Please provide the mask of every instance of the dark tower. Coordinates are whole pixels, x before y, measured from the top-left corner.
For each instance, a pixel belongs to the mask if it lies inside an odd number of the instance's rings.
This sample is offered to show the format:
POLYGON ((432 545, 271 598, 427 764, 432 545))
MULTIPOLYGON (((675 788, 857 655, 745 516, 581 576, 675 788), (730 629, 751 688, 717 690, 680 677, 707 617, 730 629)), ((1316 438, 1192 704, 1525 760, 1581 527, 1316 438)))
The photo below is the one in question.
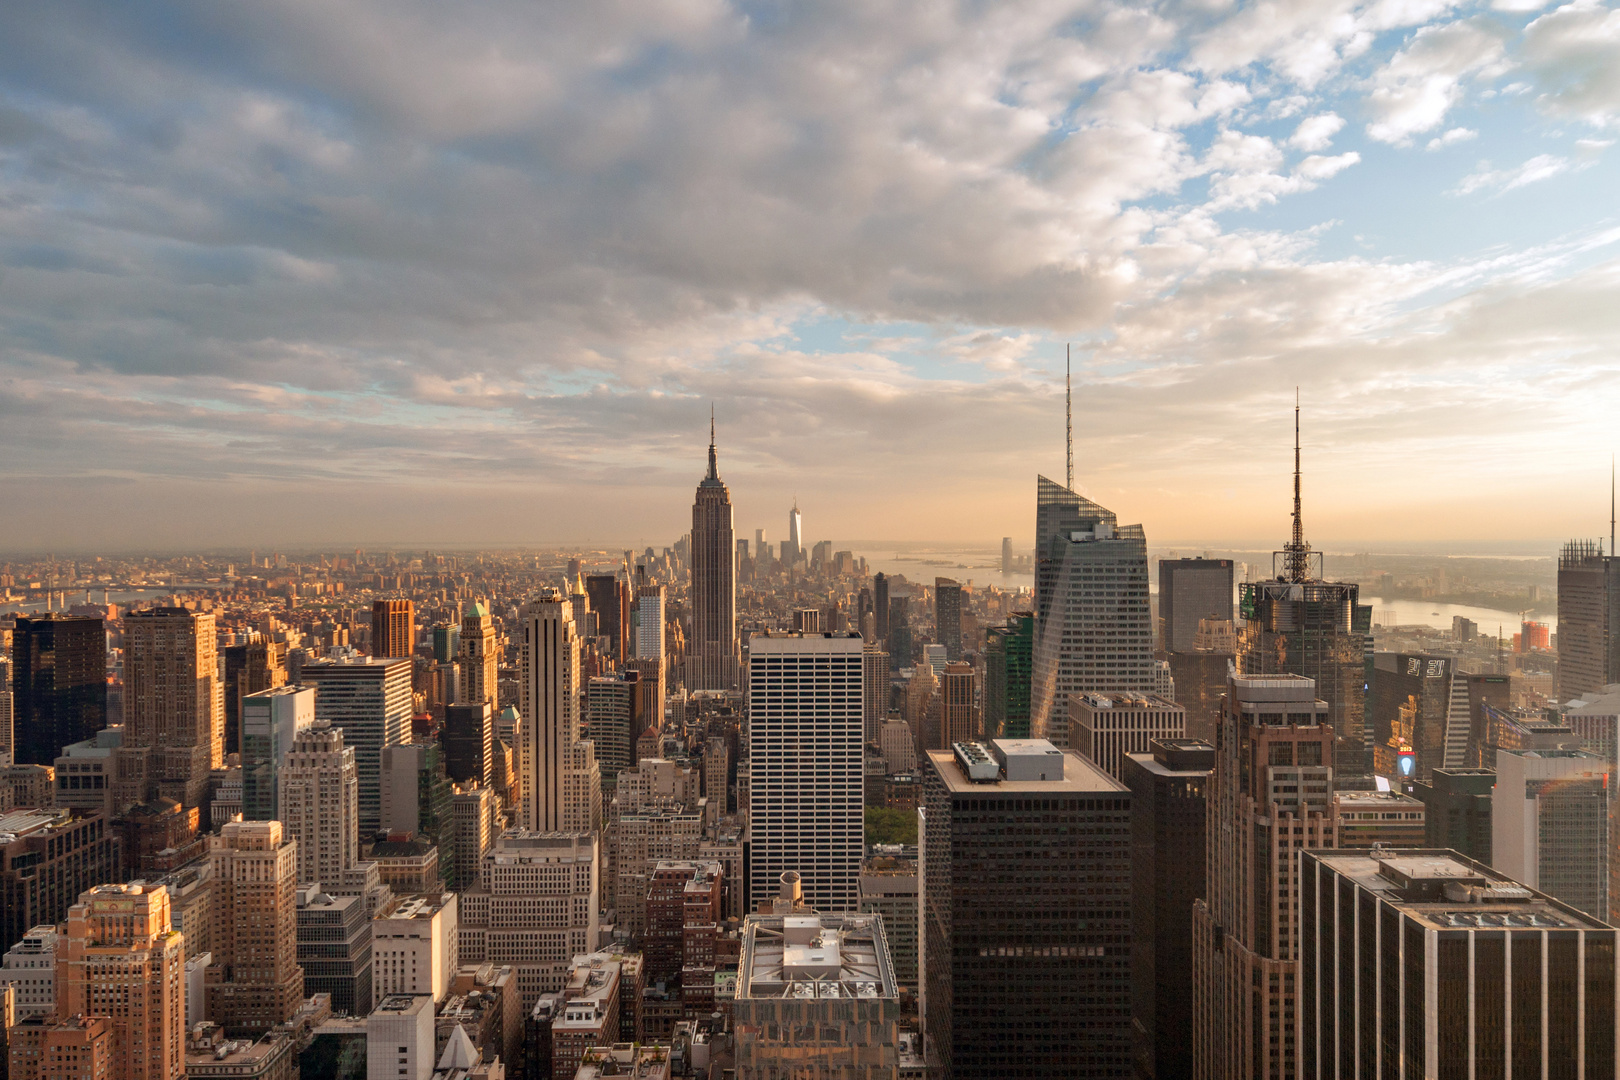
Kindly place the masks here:
POLYGON ((88 738, 106 726, 107 688, 105 669, 106 640, 103 619, 44 614, 18 617, 14 633, 12 681, 15 763, 51 765, 65 746, 88 738))
POLYGON ((696 489, 691 536, 691 635, 687 642, 685 682, 688 689, 735 690, 739 684, 739 649, 736 629, 735 600, 736 570, 732 508, 728 490, 718 475, 713 415, 708 453, 708 472, 696 489))

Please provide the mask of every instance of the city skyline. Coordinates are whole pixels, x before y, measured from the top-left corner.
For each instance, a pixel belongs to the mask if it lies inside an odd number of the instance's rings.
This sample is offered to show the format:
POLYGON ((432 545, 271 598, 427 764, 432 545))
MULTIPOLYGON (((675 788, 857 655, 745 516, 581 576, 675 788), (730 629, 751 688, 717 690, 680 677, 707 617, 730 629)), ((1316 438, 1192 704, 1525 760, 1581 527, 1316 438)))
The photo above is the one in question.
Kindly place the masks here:
POLYGON ((1162 538, 1255 543, 1284 531, 1288 396, 1298 385, 1306 408, 1307 513, 1317 542, 1516 540, 1597 533, 1615 377, 1614 127, 1620 108, 1612 9, 1591 3, 1385 4, 1305 0, 1272 18, 1241 8, 1155 11, 1099 2, 918 11, 825 5, 812 20, 731 3, 580 12, 487 4, 471 19, 435 8, 187 10, 182 33, 156 10, 81 3, 15 12, 0 48, 6 153, 0 387, 9 544, 27 548, 381 542, 501 544, 668 537, 701 454, 701 414, 715 404, 740 522, 779 528, 796 493, 811 535, 990 541, 1019 530, 1030 474, 1061 475, 1063 346, 1075 343, 1076 488, 1162 538))

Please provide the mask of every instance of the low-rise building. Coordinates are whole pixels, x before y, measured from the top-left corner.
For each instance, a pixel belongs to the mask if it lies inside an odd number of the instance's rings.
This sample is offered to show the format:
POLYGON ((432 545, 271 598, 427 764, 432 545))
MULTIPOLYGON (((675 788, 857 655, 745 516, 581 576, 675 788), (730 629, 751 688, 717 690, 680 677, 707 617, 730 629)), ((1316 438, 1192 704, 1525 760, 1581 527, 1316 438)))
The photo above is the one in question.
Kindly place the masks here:
POLYGON ((305 994, 327 993, 331 998, 331 1008, 335 1014, 364 1016, 370 1012, 373 1000, 373 920, 367 917, 365 900, 358 896, 333 896, 325 892, 320 882, 299 886, 297 894, 297 958, 303 970, 305 994))
POLYGON ((188 1035, 185 1068, 186 1080, 296 1080, 298 1059, 294 1039, 286 1033, 274 1032, 255 1040, 226 1040, 222 1027, 204 1022, 192 1029, 188 1035))
POLYGON ((78 1015, 60 1020, 48 1015, 34 1015, 20 1020, 7 1031, 9 1080, 112 1080, 115 1051, 113 1023, 109 1018, 78 1015))
POLYGON ((395 893, 404 895, 434 893, 439 891, 443 884, 440 878, 440 852, 430 840, 421 836, 407 836, 378 841, 372 847, 368 857, 376 863, 380 880, 391 887, 395 893))
POLYGON ((610 1077, 619 1080, 671 1080, 671 1055, 669 1046, 618 1043, 611 1046, 599 1046, 589 1049, 583 1056, 573 1080, 603 1080, 610 1077))
POLYGON ((372 975, 373 993, 376 998, 402 994, 429 994, 435 1001, 442 1000, 459 965, 459 901, 455 892, 434 895, 412 896, 396 902, 372 919, 372 975))
POLYGON ((1332 811, 1338 822, 1339 847, 1369 849, 1379 844, 1394 848, 1420 848, 1426 845, 1426 816, 1424 803, 1416 798, 1392 791, 1338 791, 1331 798, 1332 811))
POLYGON ((564 989, 561 1006, 551 1025, 552 1057, 553 1078, 572 1077, 585 1053, 590 1047, 610 1044, 618 1032, 621 982, 618 963, 598 954, 577 958, 564 989))
POLYGON ((430 1080, 436 1064, 433 997, 428 994, 394 994, 382 998, 374 1011, 366 1019, 366 1080, 430 1080))
POLYGON ((520 1068, 523 1036, 523 1018, 515 974, 511 967, 487 963, 480 965, 462 965, 452 982, 450 994, 443 1001, 435 1022, 437 1047, 442 1053, 455 1027, 464 1028, 486 1062, 498 1059, 516 1072, 520 1068))
POLYGON ((10 985, 15 992, 14 1009, 17 1019, 49 1015, 56 1008, 56 986, 55 977, 58 931, 55 925, 47 924, 31 928, 23 938, 7 950, 0 962, 0 985, 10 985))

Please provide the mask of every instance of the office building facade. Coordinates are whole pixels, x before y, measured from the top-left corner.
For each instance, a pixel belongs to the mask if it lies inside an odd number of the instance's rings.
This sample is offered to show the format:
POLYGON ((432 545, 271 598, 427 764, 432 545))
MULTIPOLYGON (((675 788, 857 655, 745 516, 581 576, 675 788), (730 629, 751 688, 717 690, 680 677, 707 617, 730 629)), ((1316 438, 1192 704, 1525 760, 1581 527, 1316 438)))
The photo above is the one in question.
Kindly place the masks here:
POLYGON ((1067 715, 1069 730, 1068 745, 1117 779, 1124 779, 1125 754, 1148 753, 1155 740, 1179 740, 1185 736, 1185 714, 1178 705, 1155 694, 1132 694, 1075 693, 1069 696, 1067 715))
POLYGON ((1620 681, 1620 560, 1614 552, 1604 556, 1601 542, 1572 540, 1564 545, 1559 557, 1557 587, 1559 700, 1564 701, 1601 690, 1605 686, 1620 681))
POLYGON ((185 1075, 185 1028, 184 939, 172 926, 169 896, 165 888, 138 883, 101 885, 85 892, 69 909, 57 959, 58 1016, 97 1016, 111 1018, 114 1048, 112 1080, 181 1080, 185 1075))
POLYGON ((963 646, 962 637, 963 591, 959 582, 949 578, 937 577, 935 581, 935 641, 945 646, 947 658, 953 662, 962 659, 963 646))
POLYGON ((458 700, 459 704, 488 704, 492 712, 498 707, 498 677, 500 651, 493 619, 486 604, 479 601, 467 605, 463 611, 459 640, 461 685, 458 700))
POLYGON ((1030 702, 1035 620, 1033 613, 1019 611, 1009 616, 1004 626, 989 628, 987 632, 983 732, 986 738, 1025 738, 1029 736, 1030 702))
POLYGON ((209 941, 214 962, 205 975, 208 1017, 231 1034, 261 1036, 290 1019, 304 998, 303 970, 298 966, 296 905, 297 843, 278 821, 229 821, 209 842, 209 860, 213 869, 214 918, 209 941))
POLYGON ((1331 706, 1317 698, 1313 681, 1293 674, 1259 677, 1233 676, 1229 681, 1208 796, 1207 895, 1193 906, 1193 1076, 1202 1080, 1291 1076, 1299 1058, 1296 1040, 1298 943, 1296 896, 1299 851, 1337 846, 1331 801, 1335 734, 1328 720, 1331 706))
POLYGON ((919 838, 923 880, 922 973, 926 1023, 945 1078, 1127 1076, 1131 1066, 1130 826, 1132 799, 1129 789, 1071 752, 1062 752, 1044 740, 998 740, 990 745, 961 744, 949 751, 929 750, 923 768, 925 805, 919 838), (1118 843, 1076 843, 1074 837, 1118 837, 1118 843))
POLYGON ((410 657, 414 655, 415 630, 413 605, 410 599, 385 599, 374 601, 372 609, 371 654, 376 657, 387 658, 410 657))
POLYGON ((1532 889, 1538 889, 1598 920, 1608 918, 1609 834, 1608 788, 1612 766, 1600 756, 1573 750, 1504 750, 1497 753, 1496 781, 1492 801, 1492 866, 1532 889))
POLYGON ((18 616, 13 632, 10 677, 13 762, 20 764, 51 764, 67 746, 90 738, 107 724, 106 634, 103 619, 50 614, 18 616))
POLYGON ((1300 858, 1299 1058, 1297 1076, 1304 1080, 1363 1078, 1461 1080, 1472 1077, 1607 1077, 1615 1075, 1616 930, 1497 871, 1445 849, 1419 849, 1387 852, 1306 851, 1300 858))
POLYGON ((1233 622, 1234 577, 1232 561, 1227 559, 1183 558, 1160 560, 1158 566, 1158 613, 1161 630, 1160 643, 1164 652, 1193 652, 1200 619, 1233 622))
POLYGON ((517 767, 521 789, 520 819, 527 830, 548 833, 562 828, 564 809, 564 773, 569 752, 578 734, 578 691, 580 687, 579 648, 571 602, 554 590, 541 593, 526 604, 520 613, 520 720, 517 736, 517 767))
POLYGON ((1146 537, 1140 525, 1118 526, 1114 513, 1041 476, 1038 480, 1036 589, 1037 621, 1032 678, 1031 733, 1063 746, 1068 738, 1066 703, 1070 694, 1081 692, 1153 691, 1158 689, 1149 601, 1146 537))
POLYGON ((335 887, 359 861, 359 778, 354 749, 346 745, 343 730, 324 720, 311 724, 294 738, 280 781, 278 819, 296 843, 296 881, 301 884, 323 882, 335 887))
POLYGON ((362 657, 351 650, 334 657, 303 664, 301 679, 316 689, 316 717, 343 731, 344 745, 354 750, 358 781, 360 831, 363 837, 371 837, 381 826, 381 758, 383 747, 408 743, 412 710, 412 662, 407 659, 362 657))
POLYGON ((493 709, 488 702, 446 705, 440 740, 443 748, 447 775, 455 783, 476 782, 487 787, 493 783, 495 742, 493 709))
POLYGON ((1130 830, 1131 888, 1133 1059, 1135 1075, 1143 1080, 1184 1077, 1192 1075, 1192 924, 1193 903, 1206 895, 1206 797, 1215 757, 1214 746, 1194 740, 1154 740, 1147 751, 1125 753, 1120 778, 1131 793, 1132 812, 1130 830))
POLYGON ((125 699, 124 748, 119 765, 144 772, 140 802, 155 797, 170 798, 188 808, 203 806, 212 770, 223 764, 224 722, 223 686, 219 676, 214 615, 176 607, 161 607, 129 613, 125 618, 125 699))
POLYGON ((315 693, 312 687, 284 686, 244 696, 240 702, 242 791, 242 813, 245 820, 272 820, 279 814, 279 786, 286 759, 299 733, 315 722, 315 693))
POLYGON ((1414 795, 1425 803, 1425 847, 1452 849, 1473 861, 1492 865, 1492 804, 1496 775, 1494 770, 1441 768, 1433 771, 1428 781, 1414 784, 1414 795))
POLYGON ((855 910, 864 838, 863 797, 863 643, 859 635, 754 635, 749 648, 749 822, 752 835, 750 893, 770 896, 784 871, 800 873, 808 902, 823 912, 855 910))

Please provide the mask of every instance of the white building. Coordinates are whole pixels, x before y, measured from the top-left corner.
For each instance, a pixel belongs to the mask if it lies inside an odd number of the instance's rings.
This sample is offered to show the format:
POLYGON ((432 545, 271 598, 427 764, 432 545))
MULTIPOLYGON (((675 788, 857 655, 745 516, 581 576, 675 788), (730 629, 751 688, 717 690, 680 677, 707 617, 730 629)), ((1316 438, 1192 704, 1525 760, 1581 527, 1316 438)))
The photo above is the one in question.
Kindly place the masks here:
POLYGON ((346 745, 343 730, 322 720, 298 733, 281 769, 279 788, 279 818, 298 841, 298 883, 336 882, 359 861, 359 780, 354 748, 346 745))
POLYGON ((54 806, 90 811, 100 811, 110 820, 116 812, 113 796, 114 781, 117 773, 117 753, 122 744, 123 725, 114 724, 97 731, 91 738, 66 746, 54 762, 56 791, 54 806))
POLYGON ((784 871, 801 873, 806 901, 821 912, 855 911, 863 849, 863 643, 858 633, 846 635, 754 635, 749 651, 749 825, 751 832, 750 897, 773 896, 784 871))
POLYGON ((457 893, 445 893, 439 896, 418 896, 407 898, 376 916, 372 921, 373 991, 378 998, 399 994, 430 995, 433 1001, 442 1000, 447 993, 459 963, 459 909, 457 893))
POLYGON ((188 1031, 197 1024, 208 1020, 206 1002, 206 969, 213 964, 212 952, 203 952, 194 956, 187 956, 185 962, 185 1018, 188 1031))
POLYGON ((430 1080, 435 1064, 435 1001, 430 995, 395 994, 384 998, 365 1021, 366 1041, 366 1080, 430 1080))
POLYGON ((56 1007, 55 973, 58 935, 56 925, 42 925, 31 928, 24 937, 8 949, 0 963, 0 985, 9 985, 14 989, 16 1020, 50 1014, 56 1007))
POLYGON ((571 602, 553 589, 537 596, 522 608, 519 618, 520 648, 520 718, 517 734, 517 765, 521 794, 520 820, 524 828, 541 833, 562 829, 565 767, 578 731, 579 649, 571 602))

